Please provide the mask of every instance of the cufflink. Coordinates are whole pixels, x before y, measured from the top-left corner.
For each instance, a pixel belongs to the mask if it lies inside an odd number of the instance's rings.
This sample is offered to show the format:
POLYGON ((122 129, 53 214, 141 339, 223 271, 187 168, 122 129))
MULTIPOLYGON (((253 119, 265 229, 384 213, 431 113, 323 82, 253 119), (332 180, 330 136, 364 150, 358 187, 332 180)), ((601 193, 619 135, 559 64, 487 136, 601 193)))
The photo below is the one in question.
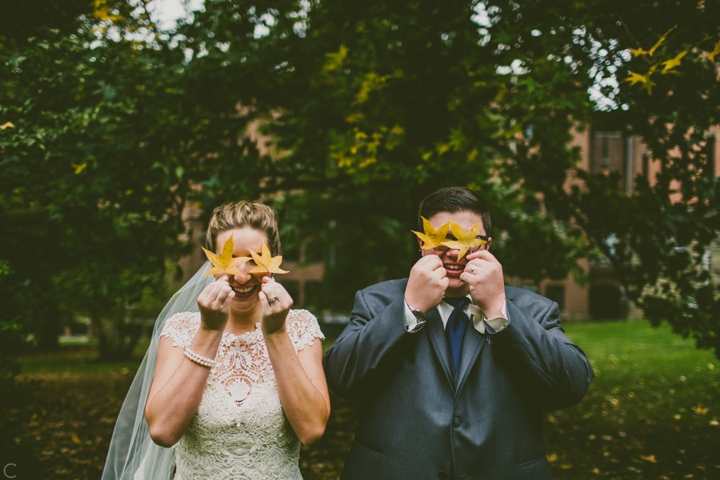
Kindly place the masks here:
POLYGON ((411 306, 406 302, 405 303, 407 307, 416 319, 416 324, 411 328, 406 328, 409 333, 413 333, 417 332, 422 329, 426 321, 425 314, 420 310, 411 306))

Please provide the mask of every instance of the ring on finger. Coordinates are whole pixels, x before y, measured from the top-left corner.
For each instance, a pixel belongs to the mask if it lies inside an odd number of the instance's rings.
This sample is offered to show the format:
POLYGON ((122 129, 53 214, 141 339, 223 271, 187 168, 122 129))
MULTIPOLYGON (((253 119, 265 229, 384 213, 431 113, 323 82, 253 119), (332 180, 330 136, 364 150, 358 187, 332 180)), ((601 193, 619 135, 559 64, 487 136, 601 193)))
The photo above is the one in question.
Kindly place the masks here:
POLYGON ((279 299, 278 296, 274 296, 274 297, 268 299, 268 304, 271 304, 275 302, 279 299))
POLYGON ((474 274, 474 272, 476 268, 474 265, 473 265, 471 269, 470 268, 470 273, 473 274, 474 274))

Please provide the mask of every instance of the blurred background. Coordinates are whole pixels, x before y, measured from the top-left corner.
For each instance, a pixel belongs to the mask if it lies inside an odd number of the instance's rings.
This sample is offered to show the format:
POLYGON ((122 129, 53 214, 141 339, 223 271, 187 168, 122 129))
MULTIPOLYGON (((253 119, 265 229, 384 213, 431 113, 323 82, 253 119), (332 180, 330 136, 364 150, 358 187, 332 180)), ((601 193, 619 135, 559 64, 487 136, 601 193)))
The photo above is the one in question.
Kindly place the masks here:
MULTIPOLYGON (((720 1, 506 0, 469 1, 376 0, 0 0, 0 431, 0 462, 19 478, 99 478, 117 412, 149 340, 155 317, 173 292, 204 262, 200 247, 211 209, 225 201, 261 200, 277 210, 286 275, 280 279, 299 306, 316 314, 330 345, 347 322, 355 291, 382 280, 404 277, 419 256, 416 239, 418 201, 437 188, 459 185, 471 188, 491 206, 493 252, 503 265, 507 284, 530 289, 559 303, 567 334, 585 349, 598 374, 587 397, 578 407, 546 415, 547 454, 557 478, 720 478, 720 289, 719 109, 720 1)), ((302 452, 304 478, 337 478, 352 439, 354 405, 334 397, 334 411, 324 441, 302 452)))

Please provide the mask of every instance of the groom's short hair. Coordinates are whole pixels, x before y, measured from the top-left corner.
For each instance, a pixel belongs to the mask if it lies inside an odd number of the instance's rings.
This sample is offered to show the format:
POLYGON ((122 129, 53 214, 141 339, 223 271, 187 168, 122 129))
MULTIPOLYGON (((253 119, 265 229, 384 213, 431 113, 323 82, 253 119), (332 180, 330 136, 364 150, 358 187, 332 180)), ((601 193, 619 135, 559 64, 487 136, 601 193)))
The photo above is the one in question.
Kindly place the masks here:
POLYGON ((455 213, 463 211, 469 211, 477 214, 481 217, 486 236, 490 236, 491 223, 491 219, 489 211, 484 201, 467 188, 461 187, 449 187, 437 190, 431 193, 420 202, 418 212, 418 224, 421 231, 423 228, 423 222, 421 216, 427 219, 436 214, 442 212, 455 213))

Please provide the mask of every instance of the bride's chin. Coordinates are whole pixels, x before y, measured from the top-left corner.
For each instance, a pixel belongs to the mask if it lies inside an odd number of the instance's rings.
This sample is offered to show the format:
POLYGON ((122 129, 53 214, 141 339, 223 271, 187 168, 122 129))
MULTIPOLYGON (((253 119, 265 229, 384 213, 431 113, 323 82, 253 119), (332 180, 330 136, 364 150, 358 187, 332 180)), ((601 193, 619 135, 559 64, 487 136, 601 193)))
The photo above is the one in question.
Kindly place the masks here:
POLYGON ((260 300, 256 293, 252 298, 240 299, 234 298, 230 306, 231 310, 238 314, 242 314, 247 313, 252 311, 260 305, 260 300))

